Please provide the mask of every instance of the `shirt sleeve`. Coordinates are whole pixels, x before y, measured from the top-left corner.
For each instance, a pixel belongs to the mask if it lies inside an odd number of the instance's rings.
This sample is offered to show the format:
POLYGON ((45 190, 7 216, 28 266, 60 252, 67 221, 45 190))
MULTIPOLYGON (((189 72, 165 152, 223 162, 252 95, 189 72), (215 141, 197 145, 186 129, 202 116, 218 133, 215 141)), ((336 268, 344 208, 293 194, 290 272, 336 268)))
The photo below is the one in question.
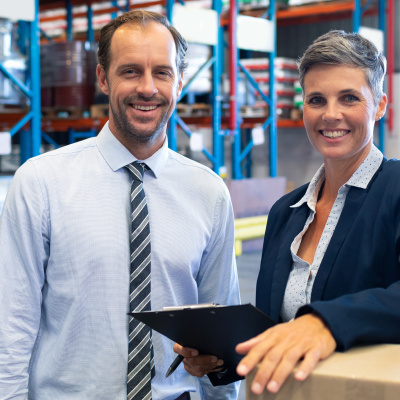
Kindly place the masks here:
MULTIPOLYGON (((214 302, 223 305, 229 305, 240 304, 240 299, 236 261, 234 253, 234 219, 232 206, 228 190, 223 183, 217 202, 213 211, 214 215, 213 231, 209 242, 203 254, 201 265, 198 277, 198 283, 199 303, 214 302)), ((199 378, 201 399, 220 400, 238 399, 237 397, 240 385, 240 381, 220 386, 213 386, 208 377, 199 378)))
POLYGON ((42 289, 44 281, 44 272, 49 249, 47 233, 48 225, 41 188, 32 162, 28 161, 16 173, 9 188, 0 220, 0 311, 0 399, 28 399, 28 367, 32 351, 37 335, 40 321, 41 311, 42 289))

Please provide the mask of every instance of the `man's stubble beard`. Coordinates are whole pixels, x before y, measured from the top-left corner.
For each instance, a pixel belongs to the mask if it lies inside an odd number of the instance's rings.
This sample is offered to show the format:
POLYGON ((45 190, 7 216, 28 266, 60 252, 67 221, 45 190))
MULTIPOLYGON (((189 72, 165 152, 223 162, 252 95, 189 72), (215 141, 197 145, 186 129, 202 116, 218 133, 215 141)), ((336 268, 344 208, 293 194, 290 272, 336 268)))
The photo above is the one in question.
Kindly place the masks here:
MULTIPOLYGON (((155 129, 147 132, 139 129, 130 122, 127 113, 127 108, 131 106, 124 103, 129 101, 125 99, 122 109, 120 104, 117 104, 117 111, 110 100, 110 107, 114 124, 118 130, 127 140, 142 143, 150 143, 154 141, 164 132, 170 116, 170 110, 175 108, 175 103, 171 105, 171 108, 167 109, 154 124, 155 129)), ((165 101, 161 105, 162 108, 166 103, 165 101)), ((140 118, 138 118, 139 122, 140 118)))

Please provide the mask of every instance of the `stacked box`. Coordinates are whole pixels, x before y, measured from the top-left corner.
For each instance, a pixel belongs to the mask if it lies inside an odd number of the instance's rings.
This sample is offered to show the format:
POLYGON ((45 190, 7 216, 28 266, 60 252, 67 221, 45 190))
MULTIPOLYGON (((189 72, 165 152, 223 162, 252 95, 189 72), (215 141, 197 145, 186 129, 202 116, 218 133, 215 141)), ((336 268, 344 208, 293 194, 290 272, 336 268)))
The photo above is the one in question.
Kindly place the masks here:
MULTIPOLYGON (((294 103, 295 91, 294 84, 299 78, 296 62, 296 60, 288 58, 275 58, 274 63, 275 67, 274 71, 275 79, 275 89, 277 96, 277 117, 283 119, 289 119, 291 116, 291 112, 294 107, 294 103)), ((244 59, 239 62, 251 73, 251 75, 258 84, 262 92, 267 96, 269 96, 269 60, 266 58, 259 58, 255 59, 244 59)), ((255 94, 255 107, 268 107, 266 103, 258 91, 254 90, 255 94)))

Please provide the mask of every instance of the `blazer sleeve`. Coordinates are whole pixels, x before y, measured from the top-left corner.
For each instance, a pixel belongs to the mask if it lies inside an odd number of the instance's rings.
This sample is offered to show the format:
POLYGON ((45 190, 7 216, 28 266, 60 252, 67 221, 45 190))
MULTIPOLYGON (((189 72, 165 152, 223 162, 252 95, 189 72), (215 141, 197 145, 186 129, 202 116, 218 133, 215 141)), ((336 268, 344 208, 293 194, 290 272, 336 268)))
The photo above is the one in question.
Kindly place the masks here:
POLYGON ((359 344, 387 343, 400 344, 400 178, 400 162, 385 162, 383 170, 367 190, 367 197, 360 211, 360 217, 354 223, 355 227, 346 239, 347 244, 342 246, 325 286, 325 293, 330 290, 330 298, 323 297, 299 309, 296 317, 309 313, 314 313, 320 316, 330 329, 337 343, 337 349, 342 351, 359 344), (355 289, 347 293, 339 287, 348 285, 343 279, 350 279, 355 289), (332 295, 334 290, 343 292, 336 296, 332 295), (375 285, 368 283, 371 287, 364 287, 367 282, 377 282, 375 285))

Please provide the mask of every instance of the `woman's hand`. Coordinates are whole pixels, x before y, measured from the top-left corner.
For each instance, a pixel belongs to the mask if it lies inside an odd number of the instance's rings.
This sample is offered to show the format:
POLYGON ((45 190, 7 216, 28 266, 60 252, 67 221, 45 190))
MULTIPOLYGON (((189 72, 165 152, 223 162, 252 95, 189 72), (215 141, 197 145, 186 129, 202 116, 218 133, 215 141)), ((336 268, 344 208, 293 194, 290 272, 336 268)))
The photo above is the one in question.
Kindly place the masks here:
POLYGON ((176 343, 173 348, 174 352, 184 357, 183 361, 185 370, 190 374, 197 377, 201 377, 211 372, 218 371, 223 364, 223 360, 221 360, 214 356, 208 355, 199 355, 198 351, 194 349, 183 347, 176 343))
POLYGON ((260 363, 259 367, 251 386, 251 390, 256 394, 261 394, 265 388, 272 393, 278 392, 284 382, 301 358, 303 359, 294 377, 300 381, 305 380, 316 366, 320 360, 327 358, 336 349, 336 343, 330 331, 318 316, 312 314, 308 314, 289 322, 276 325, 254 338, 237 345, 236 350, 239 354, 247 354, 241 361, 237 368, 237 373, 242 376, 246 375, 260 363))

